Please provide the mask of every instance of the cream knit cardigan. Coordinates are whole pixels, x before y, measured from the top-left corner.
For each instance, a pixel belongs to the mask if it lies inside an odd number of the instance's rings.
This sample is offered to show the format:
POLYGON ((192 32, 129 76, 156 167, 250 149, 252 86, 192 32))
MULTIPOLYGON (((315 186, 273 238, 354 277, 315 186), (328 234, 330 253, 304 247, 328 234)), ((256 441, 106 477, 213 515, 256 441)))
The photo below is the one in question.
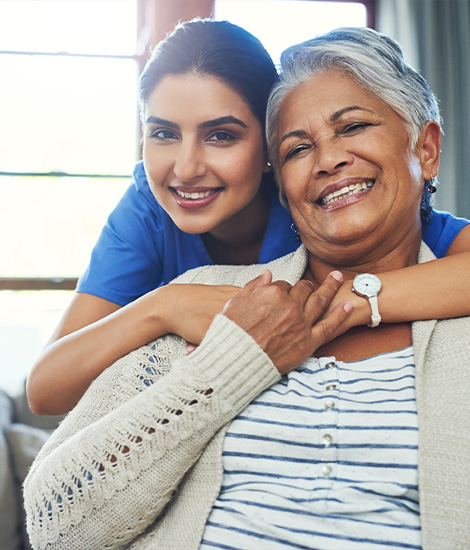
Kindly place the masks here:
MULTIPOLYGON (((41 450, 24 484, 28 530, 34 549, 97 550, 122 548, 172 550, 194 550, 198 548, 211 507, 219 492, 222 478, 221 451, 227 424, 261 392, 279 379, 279 373, 268 357, 247 333, 223 315, 218 315, 200 347, 189 356, 185 356, 185 341, 173 335, 160 338, 119 360, 99 377, 41 450)), ((413 342, 417 373, 416 380, 419 429, 419 482, 423 549, 428 550, 469 550, 470 541, 470 317, 455 320, 418 322, 413 324, 413 342)), ((258 275, 266 266, 246 267, 215 266, 199 268, 180 277, 176 282, 242 285, 258 275)), ((302 246, 297 252, 268 264, 276 279, 283 279, 293 284, 300 279, 306 267, 307 253, 302 246)), ((425 244, 421 246, 420 262, 434 258, 425 244)))

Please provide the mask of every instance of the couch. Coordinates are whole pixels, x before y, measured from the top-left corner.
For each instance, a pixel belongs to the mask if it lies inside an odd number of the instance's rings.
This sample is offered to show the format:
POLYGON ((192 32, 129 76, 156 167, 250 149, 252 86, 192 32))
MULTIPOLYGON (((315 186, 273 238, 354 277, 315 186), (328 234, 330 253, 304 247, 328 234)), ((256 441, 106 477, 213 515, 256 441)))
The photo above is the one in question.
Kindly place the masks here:
POLYGON ((28 407, 25 391, 13 396, 0 389, 0 550, 29 550, 30 548, 25 527, 25 516, 22 501, 22 485, 28 470, 38 451, 61 420, 63 416, 38 416, 33 414, 28 407))

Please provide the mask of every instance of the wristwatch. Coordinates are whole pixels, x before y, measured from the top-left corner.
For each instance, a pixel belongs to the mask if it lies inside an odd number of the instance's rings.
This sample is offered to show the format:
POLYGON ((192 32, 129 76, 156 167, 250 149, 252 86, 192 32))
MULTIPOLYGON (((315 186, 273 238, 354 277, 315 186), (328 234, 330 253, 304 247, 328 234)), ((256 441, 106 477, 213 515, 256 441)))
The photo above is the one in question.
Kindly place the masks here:
POLYGON ((382 285, 381 280, 375 275, 367 273, 359 274, 354 278, 353 283, 352 291, 359 295, 368 299, 371 307, 371 322, 368 326, 372 328, 377 327, 381 320, 381 316, 379 312, 377 296, 381 289, 382 285))

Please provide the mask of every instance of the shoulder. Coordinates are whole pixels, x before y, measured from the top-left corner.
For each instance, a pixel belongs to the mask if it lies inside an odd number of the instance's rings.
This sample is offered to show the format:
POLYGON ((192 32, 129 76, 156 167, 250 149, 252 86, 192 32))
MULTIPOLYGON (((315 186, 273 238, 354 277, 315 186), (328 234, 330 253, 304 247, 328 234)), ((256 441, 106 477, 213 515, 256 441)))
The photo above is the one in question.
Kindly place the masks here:
POLYGON ((423 239, 438 258, 445 256, 450 246, 457 235, 466 225, 470 223, 467 219, 456 217, 447 212, 435 210, 433 208, 429 221, 423 225, 423 239))

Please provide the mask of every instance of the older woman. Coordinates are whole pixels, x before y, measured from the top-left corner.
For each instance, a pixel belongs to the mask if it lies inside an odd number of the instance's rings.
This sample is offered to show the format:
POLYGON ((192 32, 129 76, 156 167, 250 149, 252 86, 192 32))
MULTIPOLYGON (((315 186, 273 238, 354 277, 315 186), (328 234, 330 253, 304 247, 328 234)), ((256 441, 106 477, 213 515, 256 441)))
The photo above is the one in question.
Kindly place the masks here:
POLYGON ((421 218, 426 217, 427 201, 420 201, 438 169, 440 141, 437 106, 425 81, 405 63, 399 47, 387 37, 366 29, 342 29, 295 47, 283 55, 281 80, 270 101, 268 137, 277 175, 304 244, 298 251, 264 266, 204 267, 180 277, 179 282, 245 285, 214 321, 198 349, 185 356, 185 341, 175 336, 165 336, 121 359, 102 373, 40 453, 24 485, 30 537, 35 548, 155 548, 174 549, 221 548, 246 549, 310 548, 359 550, 381 548, 465 549, 470 539, 469 393, 469 318, 390 325, 380 323, 380 274, 434 258, 421 239, 421 218), (331 341, 332 333, 340 334, 351 305, 346 300, 319 320, 344 277, 371 306, 371 326, 351 329, 331 341))

